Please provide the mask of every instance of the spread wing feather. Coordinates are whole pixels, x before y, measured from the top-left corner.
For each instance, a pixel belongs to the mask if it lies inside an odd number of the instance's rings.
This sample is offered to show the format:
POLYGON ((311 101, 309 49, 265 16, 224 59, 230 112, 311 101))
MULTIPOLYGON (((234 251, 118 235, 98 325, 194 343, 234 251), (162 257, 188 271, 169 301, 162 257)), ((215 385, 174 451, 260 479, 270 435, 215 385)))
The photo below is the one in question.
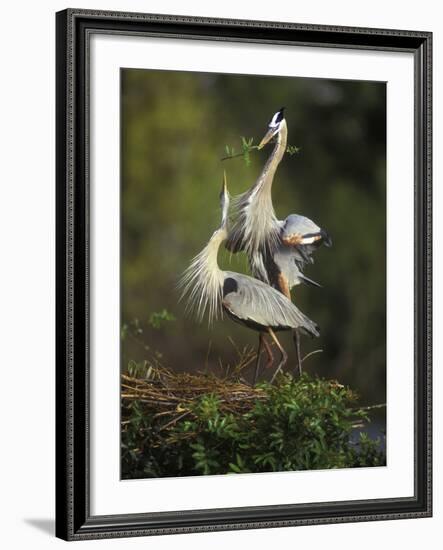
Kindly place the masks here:
POLYGON ((302 235, 317 234, 321 232, 321 228, 311 220, 307 217, 295 214, 290 214, 284 221, 281 236, 284 238, 296 234, 302 235))
POLYGON ((287 217, 282 223, 281 236, 282 242, 296 235, 302 237, 303 241, 298 245, 294 246, 294 260, 301 269, 307 263, 313 263, 312 255, 322 242, 326 246, 330 247, 332 243, 331 239, 327 232, 320 228, 315 222, 304 216, 293 214, 287 217))
POLYGON ((307 317, 287 298, 281 293, 264 283, 249 276, 231 272, 225 272, 225 278, 233 278, 237 284, 237 291, 228 293, 223 299, 223 304, 234 316, 244 321, 251 321, 264 327, 279 328, 296 328, 314 336, 319 336, 319 331, 317 325, 307 317))

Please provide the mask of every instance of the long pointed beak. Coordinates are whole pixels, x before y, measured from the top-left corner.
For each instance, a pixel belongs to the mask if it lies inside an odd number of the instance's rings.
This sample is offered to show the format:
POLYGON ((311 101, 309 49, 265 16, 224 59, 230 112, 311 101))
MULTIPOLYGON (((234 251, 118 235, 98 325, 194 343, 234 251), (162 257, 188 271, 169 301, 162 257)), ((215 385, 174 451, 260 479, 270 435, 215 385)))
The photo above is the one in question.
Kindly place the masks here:
POLYGON ((258 146, 258 149, 261 149, 271 140, 275 133, 275 130, 273 129, 269 129, 263 138, 258 146))
POLYGON ((222 211, 222 219, 221 228, 225 228, 228 220, 229 200, 229 195, 227 187, 227 180, 226 171, 224 171, 223 177, 223 181, 222 190, 220 194, 220 199, 222 211))

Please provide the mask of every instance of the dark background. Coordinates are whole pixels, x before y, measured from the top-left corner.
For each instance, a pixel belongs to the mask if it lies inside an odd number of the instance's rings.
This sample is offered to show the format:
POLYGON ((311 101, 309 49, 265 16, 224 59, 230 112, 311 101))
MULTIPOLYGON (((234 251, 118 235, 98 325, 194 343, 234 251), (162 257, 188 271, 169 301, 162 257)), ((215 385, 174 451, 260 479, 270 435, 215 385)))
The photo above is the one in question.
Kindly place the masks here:
MULTIPOLYGON (((254 182, 271 151, 271 146, 251 153, 251 166, 241 158, 221 162, 227 145, 241 151, 241 136, 260 141, 274 112, 285 105, 289 144, 301 148, 295 156, 286 155, 278 168, 273 185, 273 202, 278 217, 282 219, 291 213, 305 214, 328 231, 333 238, 333 248, 320 248, 306 274, 324 286, 320 289, 300 285, 293 289, 293 298, 298 307, 321 326, 321 338, 313 340, 302 338, 302 355, 319 348, 324 351, 307 359, 304 366, 308 372, 349 384, 360 393, 363 403, 385 403, 386 343, 386 91, 385 83, 280 77, 270 77, 124 69, 122 73, 122 254, 121 258, 122 324, 129 327, 122 342, 122 369, 126 369, 129 361, 158 360, 167 367, 181 371, 208 370, 220 373, 238 360, 238 349, 257 344, 257 334, 226 319, 209 328, 206 321, 201 324, 184 315, 184 304, 178 302, 177 281, 193 256, 201 250, 220 223, 219 200, 223 169, 227 170, 229 189, 233 195, 248 189, 254 182), (176 321, 163 322, 157 329, 149 321, 152 314, 165 309, 173 315, 176 321)), ((231 264, 224 249, 220 255, 221 267, 239 271, 247 271, 244 258, 233 257, 231 264)), ((281 333, 281 340, 290 356, 288 368, 296 367, 291 335, 281 333)))

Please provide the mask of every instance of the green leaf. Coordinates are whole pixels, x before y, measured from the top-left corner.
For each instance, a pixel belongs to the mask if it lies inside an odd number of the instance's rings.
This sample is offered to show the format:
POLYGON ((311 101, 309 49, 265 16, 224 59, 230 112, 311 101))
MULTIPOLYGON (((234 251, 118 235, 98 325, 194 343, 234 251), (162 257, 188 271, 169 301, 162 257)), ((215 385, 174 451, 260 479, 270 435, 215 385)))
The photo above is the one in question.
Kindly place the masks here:
POLYGON ((157 329, 161 328, 164 323, 174 321, 176 320, 175 316, 167 310, 163 309, 162 311, 156 312, 151 313, 149 319, 149 323, 153 328, 157 329))

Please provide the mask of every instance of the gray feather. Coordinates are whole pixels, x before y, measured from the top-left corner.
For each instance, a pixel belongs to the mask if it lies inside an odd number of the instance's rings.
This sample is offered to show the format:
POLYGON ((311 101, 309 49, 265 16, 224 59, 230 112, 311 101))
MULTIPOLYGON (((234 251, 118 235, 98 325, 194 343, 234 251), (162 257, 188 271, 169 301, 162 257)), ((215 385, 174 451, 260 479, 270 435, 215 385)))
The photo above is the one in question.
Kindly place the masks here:
POLYGON ((299 329, 313 336, 319 336, 318 326, 306 316, 287 298, 283 294, 266 284, 249 276, 232 272, 225 272, 225 279, 230 278, 235 280, 237 284, 237 290, 226 295, 223 299, 223 304, 235 317, 246 322, 252 322, 262 326, 277 329, 299 329))
POLYGON ((322 288, 322 285, 321 285, 315 281, 307 277, 306 275, 302 274, 300 276, 301 280, 307 284, 320 288, 322 288))
POLYGON ((313 234, 317 234, 321 232, 321 228, 311 220, 307 217, 296 214, 290 214, 283 222, 283 226, 281 234, 282 238, 288 237, 294 234, 303 235, 313 234))

